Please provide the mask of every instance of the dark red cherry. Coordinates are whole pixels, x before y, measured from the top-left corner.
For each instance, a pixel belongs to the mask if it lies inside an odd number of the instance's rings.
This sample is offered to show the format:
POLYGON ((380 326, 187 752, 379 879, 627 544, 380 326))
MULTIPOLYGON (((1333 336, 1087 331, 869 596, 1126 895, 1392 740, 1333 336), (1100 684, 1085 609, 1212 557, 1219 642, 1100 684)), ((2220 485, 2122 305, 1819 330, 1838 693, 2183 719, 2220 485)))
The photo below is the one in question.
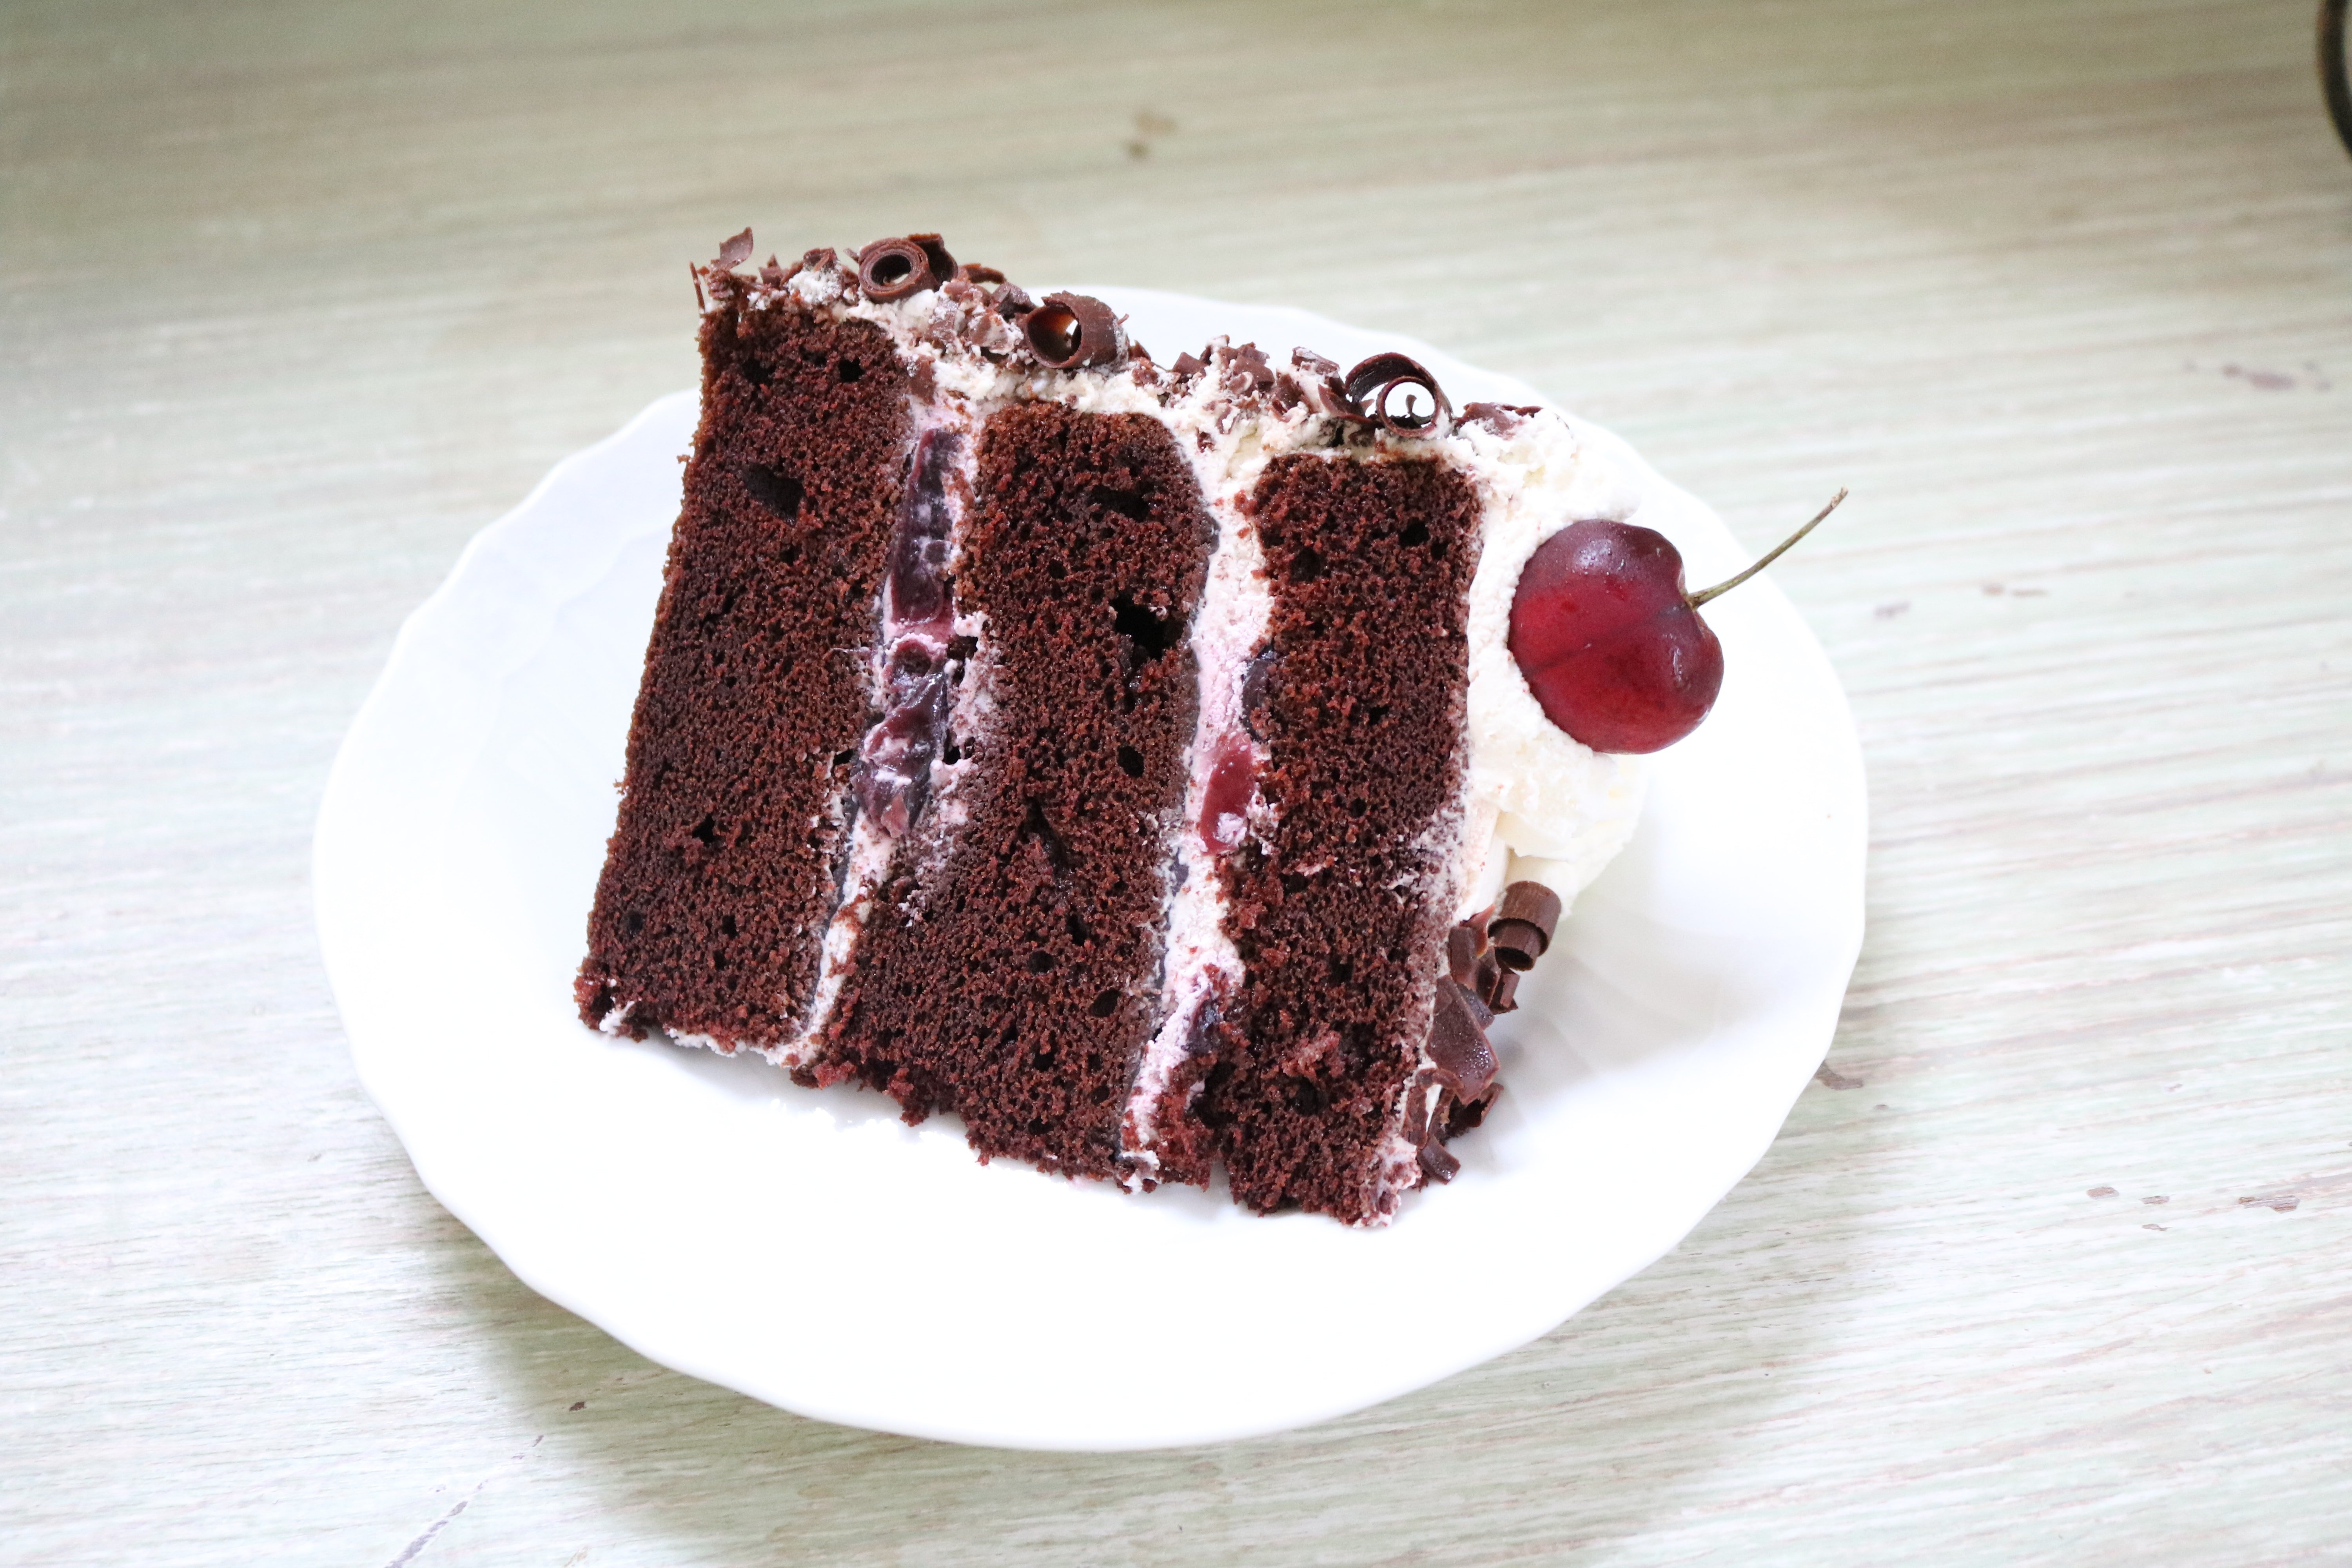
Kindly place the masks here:
POLYGON ((1510 618, 1508 647, 1547 717, 1569 735, 1596 751, 1633 753, 1655 752, 1688 735, 1708 713, 1721 687, 1722 647, 1697 613, 1699 606, 1760 571, 1825 518, 1845 496, 1843 490, 1818 515, 1764 557, 1723 584, 1693 595, 1684 586, 1682 560, 1674 544, 1654 530, 1612 520, 1580 520, 1546 540, 1530 557, 1517 585, 1510 618))

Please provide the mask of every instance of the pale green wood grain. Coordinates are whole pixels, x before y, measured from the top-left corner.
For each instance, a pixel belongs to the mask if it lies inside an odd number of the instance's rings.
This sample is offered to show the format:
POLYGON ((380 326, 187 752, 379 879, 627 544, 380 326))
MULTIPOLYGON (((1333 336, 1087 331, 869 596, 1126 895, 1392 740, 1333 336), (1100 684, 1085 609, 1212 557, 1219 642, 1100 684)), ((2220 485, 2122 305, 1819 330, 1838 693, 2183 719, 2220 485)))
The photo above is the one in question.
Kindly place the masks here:
POLYGON ((386 1563, 463 1500, 418 1563, 2291 1563, 2352 1552, 2352 168, 2320 119, 2301 1, 807 6, 11 4, 0 7, 0 981, 12 1026, 0 1056, 0 1561, 386 1563), (1855 1088, 1810 1089, 1765 1163, 1677 1252, 1534 1347, 1407 1399, 1322 1428, 1230 1447, 1107 1458, 969 1451, 817 1426, 652 1367, 529 1293, 427 1197, 353 1080, 310 939, 304 859, 323 771, 400 618, 550 463, 692 377, 687 261, 747 221, 781 251, 928 226, 1021 278, 1134 283, 1304 306, 1440 342, 1612 423, 1761 547, 1844 483, 1855 500, 1774 573, 1820 631, 1853 695, 1873 778, 1871 933, 1831 1064, 1855 1088))

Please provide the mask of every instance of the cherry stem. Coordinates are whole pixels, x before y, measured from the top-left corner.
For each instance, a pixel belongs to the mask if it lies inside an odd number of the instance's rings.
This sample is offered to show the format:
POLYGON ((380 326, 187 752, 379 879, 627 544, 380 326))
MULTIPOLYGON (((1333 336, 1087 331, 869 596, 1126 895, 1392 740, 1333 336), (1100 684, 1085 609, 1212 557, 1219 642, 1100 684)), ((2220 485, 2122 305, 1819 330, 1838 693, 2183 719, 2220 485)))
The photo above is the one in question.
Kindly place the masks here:
POLYGON ((1696 609, 1749 579, 1767 567, 1802 539, 1829 516, 1847 498, 1849 491, 1842 487, 1835 496, 1812 518, 1769 552, 1734 576, 1713 586, 1685 596, 1687 605, 1696 609))

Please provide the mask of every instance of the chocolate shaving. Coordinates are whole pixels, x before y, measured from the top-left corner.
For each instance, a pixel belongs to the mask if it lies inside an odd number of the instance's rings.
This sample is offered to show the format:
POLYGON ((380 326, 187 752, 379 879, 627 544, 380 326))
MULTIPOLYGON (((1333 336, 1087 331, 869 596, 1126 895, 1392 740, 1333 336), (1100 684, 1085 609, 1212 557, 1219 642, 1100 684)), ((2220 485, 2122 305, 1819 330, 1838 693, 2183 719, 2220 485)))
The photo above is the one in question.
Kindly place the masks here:
POLYGON ((1562 907, 1557 892, 1540 883, 1523 879, 1507 887, 1488 923, 1486 935, 1504 968, 1522 972, 1528 970, 1549 947, 1562 907))
POLYGON ((1335 378, 1339 368, 1337 363, 1303 347, 1294 347, 1291 357, 1291 366, 1313 378, 1335 378))
POLYGON ((1169 367, 1177 374, 1187 377, 1195 376, 1206 371, 1207 365, 1200 359, 1189 353, 1181 353, 1169 367))
POLYGON ((1424 1068, 1409 1083, 1405 1100, 1405 1113, 1400 1133, 1408 1142, 1420 1143, 1429 1137, 1432 1121, 1430 1113, 1435 1099, 1431 1090, 1441 1088, 1440 1075, 1424 1068))
POLYGON ((760 275, 762 282, 772 289, 781 288, 787 279, 787 275, 781 267, 777 258, 772 254, 760 268, 760 275))
POLYGON ((1091 297, 1059 292, 1050 295, 1024 318, 1023 326, 1033 353, 1050 369, 1067 370, 1110 363, 1125 354, 1126 342, 1117 317, 1106 303, 1091 297))
MULTIPOLYGON (((1496 1058, 1485 1031, 1495 1016, 1474 993, 1449 975, 1439 979, 1427 1053, 1433 1066, 1417 1076, 1409 1089, 1403 1136, 1419 1146, 1418 1160, 1431 1181, 1448 1182, 1459 1170, 1459 1162, 1443 1148, 1444 1140, 1477 1124, 1497 1091, 1496 1058)), ((1449 942, 1450 955, 1458 961, 1475 942, 1475 924, 1465 921, 1449 942)))
POLYGON ((1490 946, 1481 954, 1474 981, 1465 987, 1488 1006, 1491 1011, 1499 1011, 1495 1005, 1493 998, 1499 988, 1504 976, 1515 973, 1503 967, 1495 950, 1490 946))
POLYGON ((1008 280, 1001 270, 984 265, 966 264, 961 268, 961 276, 967 280, 976 284, 1003 284, 1008 280))
POLYGON ((1432 1063, 1451 1080, 1449 1086, 1459 1099, 1469 1100, 1481 1096, 1493 1082, 1497 1064, 1484 1031, 1494 1016, 1478 998, 1450 976, 1440 978, 1427 1049, 1432 1063))
POLYGON ((920 241, 936 236, 886 238, 870 244, 858 253, 860 288, 866 299, 875 302, 888 302, 939 287, 945 279, 935 268, 933 255, 920 241))
POLYGON ((1517 971, 1506 966, 1499 951, 1490 942, 1489 910, 1482 910, 1459 922, 1449 934, 1447 947, 1447 972, 1450 977, 1496 1015, 1515 1010, 1517 971))
POLYGON ((1512 433, 1523 420, 1540 412, 1539 405, 1512 405, 1488 402, 1476 402, 1465 405, 1458 416, 1459 422, 1484 424, 1496 433, 1507 437, 1512 433))
POLYGON ((1459 1162, 1443 1146, 1446 1142, 1480 1125, 1500 1092, 1500 1085, 1491 1085, 1476 1097, 1464 1100, 1452 1094, 1447 1075, 1424 1068, 1409 1086, 1402 1137, 1417 1147, 1417 1159, 1432 1182, 1444 1183, 1459 1173, 1459 1162))
POLYGON ((1451 405, 1432 374, 1416 362, 1399 353, 1372 355, 1351 369, 1340 387, 1347 402, 1359 417, 1373 419, 1395 434, 1412 436, 1438 434, 1451 415, 1451 405), (1412 408, 1412 389, 1427 392, 1432 406, 1425 414, 1412 408), (1391 400, 1402 396, 1402 406, 1391 407, 1391 400))
POLYGON ((701 280, 700 270, 689 262, 689 273, 695 290, 698 310, 708 311, 708 303, 701 280))
POLYGON ((1496 976, 1485 994, 1488 1006, 1498 1015, 1517 1010, 1515 995, 1520 976, 1520 972, 1497 965, 1496 976))
POLYGON ((824 271, 835 269, 837 263, 837 252, 831 247, 817 247, 804 252, 801 263, 801 268, 811 271, 824 271))
POLYGON ((1014 320, 1034 310, 1036 307, 1035 300, 1017 285, 1008 281, 1000 288, 993 297, 993 304, 999 314, 1008 320, 1014 320))
POLYGON ((1264 353, 1254 343, 1244 343, 1237 348, 1227 347, 1219 351, 1220 359, 1225 369, 1223 384, 1231 391, 1244 395, 1255 390, 1270 386, 1276 378, 1264 353))
POLYGON ((1479 925, 1470 919, 1456 924, 1448 934, 1447 950, 1448 974, 1456 984, 1467 986, 1473 983, 1484 947, 1483 936, 1479 925))
POLYGON ((1446 931, 1446 976, 1487 1005, 1492 1014, 1510 1012, 1510 1006, 1498 1006, 1495 999, 1507 971, 1496 960, 1493 948, 1486 944, 1486 909, 1446 931))
POLYGON ((730 269, 747 259, 751 253, 753 243, 751 228, 747 228, 724 241, 719 250, 716 265, 723 269, 730 269))
POLYGON ((1486 1094, 1474 1100, 1458 1102, 1444 1118, 1440 1135, 1448 1141, 1481 1125, 1486 1116, 1502 1091, 1502 1087, 1498 1084, 1490 1088, 1486 1094))
POLYGON ((1479 1124, 1500 1089, 1495 1081, 1498 1065, 1486 1032, 1497 1013, 1512 1008, 1517 974, 1497 963, 1497 952, 1486 942, 1487 914, 1484 910, 1457 923, 1447 935, 1446 973, 1438 979, 1425 1054, 1431 1065, 1419 1072, 1408 1088, 1402 1135, 1419 1147, 1418 1158, 1430 1181, 1444 1183, 1458 1172, 1459 1163, 1442 1147, 1444 1141, 1479 1124))
POLYGON ((1433 1139, 1421 1145, 1418 1155, 1419 1162, 1431 1181, 1442 1184, 1449 1182, 1460 1171, 1460 1163, 1438 1142, 1433 1139))

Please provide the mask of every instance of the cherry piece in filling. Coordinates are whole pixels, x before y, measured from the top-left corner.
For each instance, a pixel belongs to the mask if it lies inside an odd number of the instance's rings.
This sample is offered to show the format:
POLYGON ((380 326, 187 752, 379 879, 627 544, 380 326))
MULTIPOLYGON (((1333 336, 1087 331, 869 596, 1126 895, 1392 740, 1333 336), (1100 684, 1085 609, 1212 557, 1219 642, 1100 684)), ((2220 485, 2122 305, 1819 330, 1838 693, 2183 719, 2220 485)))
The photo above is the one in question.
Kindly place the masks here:
POLYGON ((1203 794, 1196 829, 1204 847, 1212 855, 1226 855, 1240 846, 1246 832, 1246 814, 1255 788, 1255 761, 1247 743, 1229 736, 1217 745, 1203 794))
POLYGON ((1737 576, 1696 594, 1685 590, 1680 553, 1664 536, 1650 529, 1610 520, 1577 521, 1545 541, 1530 557, 1516 587, 1510 619, 1508 648, 1548 719, 1570 736, 1598 752, 1654 752, 1690 734, 1711 709, 1720 688, 1724 666, 1720 643, 1696 613, 1701 605, 1759 572, 1822 521, 1846 496, 1843 490, 1813 519, 1737 576))

